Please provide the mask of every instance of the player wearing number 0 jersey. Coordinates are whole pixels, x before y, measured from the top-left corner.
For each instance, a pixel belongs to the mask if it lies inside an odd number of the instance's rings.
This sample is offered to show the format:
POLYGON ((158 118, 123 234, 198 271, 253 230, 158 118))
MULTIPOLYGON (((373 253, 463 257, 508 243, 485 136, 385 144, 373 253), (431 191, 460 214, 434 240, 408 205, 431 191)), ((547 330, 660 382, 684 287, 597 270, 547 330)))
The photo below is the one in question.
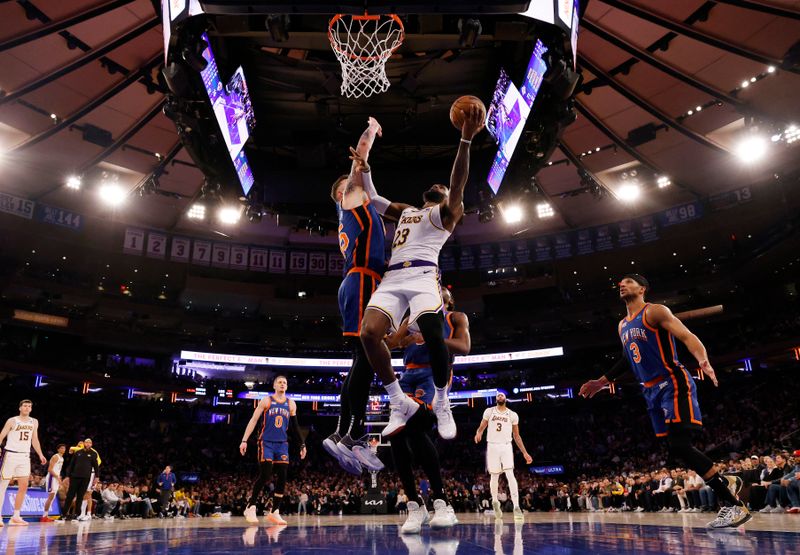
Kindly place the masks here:
POLYGON ((519 415, 506 406, 507 402, 506 395, 502 392, 498 392, 496 398, 497 403, 495 407, 490 407, 485 410, 480 424, 475 436, 475 443, 479 443, 484 430, 488 430, 487 439, 486 465, 490 476, 490 487, 496 520, 502 518, 502 510, 499 500, 499 478, 501 473, 505 473, 508 483, 514 510, 514 520, 518 522, 524 520, 523 514, 519 506, 519 498, 518 485, 513 472, 514 468, 514 456, 512 446, 512 438, 522 453, 527 464, 532 463, 532 458, 527 451, 519 433, 519 415))
POLYGON ((285 526, 286 522, 280 515, 279 508, 284 495, 289 460, 288 435, 289 431, 300 444, 300 457, 305 459, 306 449, 302 441, 296 414, 297 408, 294 401, 286 397, 288 382, 286 376, 278 375, 273 383, 275 393, 261 400, 248 423, 239 447, 243 457, 246 453, 248 439, 260 421, 261 427, 258 442, 259 475, 255 483, 244 513, 248 522, 258 523, 256 504, 263 488, 270 480, 274 472, 276 479, 272 507, 267 516, 268 523, 285 526))
MULTIPOLYGON (((8 419, 0 434, 0 445, 5 439, 5 446, 2 451, 0 466, 0 507, 4 503, 7 488, 12 480, 17 480, 18 490, 15 500, 13 517, 8 521, 11 526, 25 526, 29 525, 21 518, 20 512, 26 495, 31 473, 30 452, 32 447, 39 456, 41 464, 46 464, 47 460, 42 452, 38 437, 38 421, 30 416, 32 409, 32 401, 25 399, 19 403, 19 415, 8 419)), ((2 526, 2 515, 0 515, 0 526, 2 526)))
POLYGON ((700 370, 709 377, 715 386, 718 382, 703 344, 666 306, 646 303, 643 298, 650 288, 648 280, 639 274, 628 274, 619 282, 619 296, 626 303, 627 315, 617 326, 623 348, 623 356, 612 369, 599 379, 586 382, 580 389, 581 396, 590 398, 624 373, 627 361, 641 385, 656 436, 666 438, 669 443, 670 456, 682 462, 689 468, 697 472, 716 493, 722 507, 716 519, 707 525, 712 528, 731 528, 740 526, 752 518, 745 506, 729 488, 729 482, 718 473, 713 463, 707 456, 692 445, 692 432, 702 426, 701 412, 697 399, 697 389, 693 378, 677 358, 676 338, 681 341, 695 358, 700 370))
POLYGON ((370 386, 374 374, 358 337, 365 308, 381 280, 385 269, 385 230, 382 218, 390 202, 378 195, 372 182, 368 158, 375 136, 380 136, 382 128, 374 118, 369 118, 369 125, 362 135, 356 149, 350 148, 353 163, 350 174, 341 176, 334 183, 331 196, 336 204, 339 221, 338 234, 339 246, 345 260, 343 280, 338 291, 338 300, 343 323, 343 334, 353 349, 353 363, 342 386, 340 402, 341 409, 336 431, 323 441, 324 448, 337 459, 344 469, 354 474, 360 474, 363 466, 376 471, 383 468, 383 464, 369 447, 365 433, 364 424, 370 386))
POLYGON ((384 437, 390 437, 403 429, 408 421, 419 409, 420 405, 405 395, 392 369, 391 354, 384 341, 388 331, 399 326, 406 311, 410 311, 409 326, 416 323, 427 346, 435 389, 433 405, 440 435, 446 439, 455 438, 456 429, 447 394, 450 367, 449 355, 443 334, 443 303, 440 292, 438 261, 440 250, 464 214, 463 195, 469 171, 469 149, 473 138, 483 128, 483 116, 474 104, 468 113, 461 113, 463 120, 460 142, 450 177, 450 186, 435 184, 423 193, 424 206, 420 209, 394 202, 386 210, 387 215, 397 217, 398 223, 392 246, 391 258, 382 282, 370 300, 364 315, 360 336, 370 362, 378 374, 390 398, 390 415, 388 424, 383 431, 384 437))

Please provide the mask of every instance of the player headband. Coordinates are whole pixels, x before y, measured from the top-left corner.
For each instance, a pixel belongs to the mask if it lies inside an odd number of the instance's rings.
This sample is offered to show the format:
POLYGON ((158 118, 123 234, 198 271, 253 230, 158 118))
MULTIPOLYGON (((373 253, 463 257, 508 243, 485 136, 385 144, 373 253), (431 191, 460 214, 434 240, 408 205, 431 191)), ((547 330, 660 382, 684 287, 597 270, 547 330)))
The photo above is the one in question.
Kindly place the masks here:
POLYGON ((630 278, 641 286, 645 287, 648 291, 650 288, 648 280, 643 276, 639 274, 634 273, 630 273, 623 276, 623 279, 630 278))

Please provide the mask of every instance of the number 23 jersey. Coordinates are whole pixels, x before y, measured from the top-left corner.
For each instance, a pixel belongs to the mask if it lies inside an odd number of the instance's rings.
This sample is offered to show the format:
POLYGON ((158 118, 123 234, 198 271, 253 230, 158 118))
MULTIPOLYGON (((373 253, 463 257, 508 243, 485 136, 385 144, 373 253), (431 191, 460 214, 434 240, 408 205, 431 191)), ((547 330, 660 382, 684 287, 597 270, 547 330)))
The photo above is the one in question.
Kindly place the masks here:
POLYGON ((502 411, 498 410, 497 407, 490 407, 485 410, 482 418, 488 422, 487 443, 510 443, 512 440, 512 426, 519 424, 519 418, 516 412, 509 409, 502 411))

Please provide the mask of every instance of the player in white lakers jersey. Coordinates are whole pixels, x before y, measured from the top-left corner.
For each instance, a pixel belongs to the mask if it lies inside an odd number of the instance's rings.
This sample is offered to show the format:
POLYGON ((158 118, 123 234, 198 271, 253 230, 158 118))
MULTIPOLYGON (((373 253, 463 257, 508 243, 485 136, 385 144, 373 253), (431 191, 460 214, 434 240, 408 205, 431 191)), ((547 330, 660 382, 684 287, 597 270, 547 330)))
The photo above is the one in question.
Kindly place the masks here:
POLYGON ((49 512, 53 501, 61 485, 61 473, 64 461, 64 454, 66 451, 66 445, 62 443, 57 446, 57 452, 51 458, 49 462, 47 475, 45 479, 45 489, 48 493, 48 497, 45 503, 42 517, 40 518, 40 522, 54 522, 49 516, 49 512))
MULTIPOLYGON (((38 437, 38 421, 30 416, 32 408, 32 401, 25 399, 19 403, 19 416, 9 418, 0 433, 0 445, 5 439, 5 446, 2 452, 2 463, 0 463, 0 508, 5 498, 7 488, 12 480, 17 480, 18 490, 14 505, 14 514, 8 523, 13 526, 25 526, 29 525, 21 517, 20 513, 27 490, 31 473, 30 452, 32 446, 40 458, 41 464, 46 464, 47 460, 42 452, 38 437)), ((3 519, 0 515, 0 527, 3 519)))
POLYGON ((525 519, 519 505, 519 496, 518 485, 513 472, 514 466, 514 458, 512 446, 512 438, 522 453, 527 464, 532 463, 532 458, 527 451, 519 433, 519 418, 517 413, 506 407, 506 395, 502 392, 498 392, 496 397, 497 405, 486 409, 474 439, 476 444, 481 441, 483 431, 488 428, 487 439, 487 469, 490 474, 490 488, 496 519, 502 518, 502 512, 498 497, 499 491, 499 478, 501 473, 505 473, 508 482, 510 493, 514 508, 514 521, 521 521, 525 519))
POLYGON ((368 303, 362 322, 360 336, 369 360, 389 394, 391 414, 383 435, 388 438, 401 431, 421 405, 404 394, 392 368, 390 351, 383 341, 389 329, 398 329, 406 312, 410 310, 409 325, 416 323, 427 345, 435 388, 433 407, 438 423, 439 434, 445 439, 455 438, 456 430, 447 395, 447 389, 450 373, 449 356, 443 335, 444 326, 438 267, 439 252, 464 214, 463 195, 469 171, 469 149, 472 139, 483 128, 483 119, 478 108, 474 107, 465 115, 461 133, 461 140, 451 174, 450 186, 436 184, 423 193, 424 205, 420 209, 398 203, 391 203, 385 214, 397 220, 390 261, 382 281, 368 303))

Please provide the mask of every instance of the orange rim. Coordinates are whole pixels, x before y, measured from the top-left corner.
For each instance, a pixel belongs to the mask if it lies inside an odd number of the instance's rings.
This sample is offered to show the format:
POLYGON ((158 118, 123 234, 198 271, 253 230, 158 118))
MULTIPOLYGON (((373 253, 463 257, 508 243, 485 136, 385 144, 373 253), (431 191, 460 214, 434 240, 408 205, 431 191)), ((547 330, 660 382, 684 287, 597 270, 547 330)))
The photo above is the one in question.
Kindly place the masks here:
POLYGON ((400 37, 397 45, 381 55, 375 56, 356 56, 339 48, 333 37, 333 26, 344 17, 348 16, 357 21, 378 21, 383 16, 377 15, 370 15, 366 12, 362 15, 336 14, 330 19, 329 26, 328 35, 332 48, 341 54, 346 56, 354 60, 369 61, 374 61, 390 57, 402 44, 405 36, 404 31, 404 25, 398 15, 394 14, 388 14, 384 16, 392 19, 399 27, 400 37))

